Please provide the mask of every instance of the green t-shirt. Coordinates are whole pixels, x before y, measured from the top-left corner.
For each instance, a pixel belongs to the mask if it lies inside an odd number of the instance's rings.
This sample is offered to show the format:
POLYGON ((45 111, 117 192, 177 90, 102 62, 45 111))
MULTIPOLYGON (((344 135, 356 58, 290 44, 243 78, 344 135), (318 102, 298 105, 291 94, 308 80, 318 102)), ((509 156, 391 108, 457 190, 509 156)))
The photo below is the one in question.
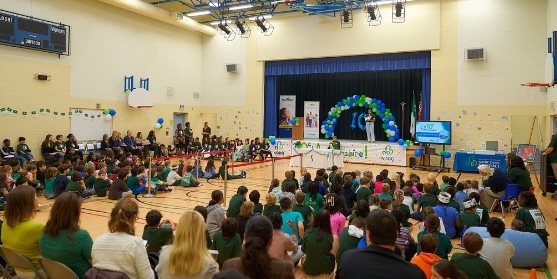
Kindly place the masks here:
MULTIPOLYGON (((449 238, 446 234, 440 232, 436 232, 437 237, 438 236, 439 240, 439 244, 436 251, 436 255, 444 259, 448 259, 448 255, 452 250, 453 246, 450 239, 449 238)), ((430 233, 426 231, 422 231, 418 233, 417 238, 417 243, 419 243, 422 236, 428 233, 430 233)), ((421 248, 418 244, 418 250, 417 248, 418 253, 421 252, 421 248)))
POLYGON ((366 200, 369 204, 370 200, 370 196, 371 197, 373 193, 372 192, 369 188, 365 187, 359 187, 356 193, 356 203, 360 201, 361 200, 366 200))
POLYGON ((187 137, 185 138, 192 138, 193 136, 193 130, 190 128, 184 128, 184 131, 187 137))
POLYGON ((458 212, 460 212, 460 204, 456 201, 453 199, 452 198, 449 202, 448 206, 453 208, 458 212))
POLYGON ((105 197, 107 194, 107 192, 110 187, 110 183, 109 181, 105 179, 97 178, 94 183, 93 186, 95 190, 95 194, 99 197, 105 197))
POLYGON ((439 188, 440 188, 440 191, 444 191, 446 187, 451 186, 447 183, 442 183, 439 188))
POLYGON ((188 172, 186 172, 183 176, 181 180, 180 185, 186 187, 190 186, 196 181, 192 173, 188 172))
POLYGON ((329 175, 328 180, 330 184, 332 184, 334 180, 334 178, 336 174, 335 172, 333 172, 329 173, 329 175))
POLYGON ((524 228, 526 232, 532 232, 538 234, 542 240, 545 239, 546 241, 549 234, 546 229, 545 219, 541 210, 527 207, 523 207, 518 210, 515 219, 520 220, 524 222, 525 226, 524 228), (535 222, 533 214, 538 218, 541 218, 538 224, 539 229, 536 229, 536 220, 535 222))
POLYGON ((286 179, 282 181, 281 186, 282 191, 284 192, 286 191, 285 188, 288 183, 294 183, 292 184, 296 185, 296 183, 294 179, 286 179))
POLYGON ((345 227, 342 231, 339 240, 339 249, 337 253, 336 260, 337 263, 340 263, 341 257, 343 253, 351 249, 356 249, 360 240, 360 239, 353 236, 349 235, 348 231, 348 227, 345 227))
POLYGON ((132 176, 134 175, 130 176, 129 176, 126 182, 127 188, 133 191, 135 189, 141 186, 139 180, 140 179, 136 176, 132 176))
POLYGON ((237 218, 240 212, 241 205, 246 201, 245 195, 241 195, 237 194, 233 196, 232 196, 229 202, 228 207, 226 214, 227 218, 237 218))
POLYGON ((401 203, 400 205, 397 205, 396 202, 393 202, 393 210, 399 210, 402 212, 403 218, 401 224, 405 227, 409 227, 413 224, 409 222, 408 221, 408 220, 410 216, 410 211, 409 207, 405 204, 401 203))
POLYGON ((169 240, 173 238, 173 233, 172 228, 168 227, 148 227, 146 225, 143 232, 142 239, 147 240, 147 253, 153 252, 155 253, 159 253, 163 245, 169 242, 169 240))
POLYGON ((418 204, 420 208, 422 214, 424 214, 424 210, 426 206, 435 207, 437 204, 437 199, 431 194, 423 194, 418 200, 418 204))
POLYGON ((302 204, 295 204, 293 207, 292 211, 297 212, 298 212, 302 215, 304 224, 304 228, 308 228, 309 222, 309 217, 311 213, 312 215, 312 207, 302 204))
POLYGON ((272 213, 276 212, 280 214, 281 212, 282 214, 282 210, 281 210, 279 205, 274 204, 272 205, 266 205, 264 206, 263 215, 267 217, 270 217, 272 213))
POLYGON ((161 175, 162 179, 160 180, 165 181, 166 181, 167 178, 171 170, 171 168, 170 167, 166 167, 162 173, 161 175))
POLYGON ((465 225, 466 226, 469 228, 472 227, 479 227, 481 223, 480 221, 480 217, 475 213, 477 212, 470 212, 462 211, 460 214, 461 226, 463 229, 465 225))
POLYGON ((17 154, 23 154, 30 153, 31 151, 27 144, 18 144, 16 148, 17 154))
POLYGON ((263 205, 260 203, 256 203, 258 204, 255 204, 254 208, 254 212, 257 212, 262 213, 263 211, 263 205))
POLYGON ((470 278, 496 279, 499 278, 498 277, 493 269, 487 261, 481 258, 479 254, 475 256, 463 253, 456 253, 452 255, 452 256, 450 261, 455 265, 457 269, 463 272, 470 278))
POLYGON ((84 274, 91 268, 91 264, 89 262, 92 258, 91 252, 92 250, 93 241, 89 233, 84 230, 78 230, 72 234, 73 241, 69 239, 68 235, 66 230, 62 230, 54 237, 42 233, 39 240, 39 246, 43 257, 59 262, 69 267, 80 278, 84 278, 84 274))
POLYGON ((65 192, 76 192, 80 194, 84 192, 84 190, 80 183, 76 181, 71 181, 67 184, 65 192))
POLYGON ((433 185, 431 192, 431 194, 435 196, 436 197, 438 196, 441 191, 438 184, 437 183, 436 181, 433 185))
POLYGON ((308 193, 308 189, 309 185, 311 182, 312 181, 305 181, 305 179, 302 185, 302 190, 304 193, 308 193))
POLYGON ((514 168, 509 169, 507 176, 508 176, 509 180, 513 182, 514 184, 518 184, 521 192, 524 191, 528 191, 531 186, 532 188, 532 183, 530 173, 528 170, 519 168, 518 167, 514 167, 514 168))
POLYGON ((55 176, 49 179, 45 180, 45 184, 44 191, 46 193, 54 193, 54 182, 56 177, 55 176))
POLYGON ((219 254, 217 256, 217 263, 219 264, 219 268, 222 268, 223 263, 227 260, 236 257, 240 256, 242 252, 242 241, 238 233, 231 237, 224 237, 221 230, 215 233, 211 247, 212 250, 218 250, 219 254))
POLYGON ((313 213, 312 211, 313 217, 324 205, 324 201, 322 195, 319 193, 316 194, 315 198, 311 198, 310 195, 310 193, 306 193, 305 195, 304 204, 309 206, 313 208, 313 213))
POLYGON ((306 259, 302 266, 304 272, 308 275, 312 275, 331 274, 335 267, 335 257, 330 253, 333 243, 333 238, 332 234, 326 235, 322 240, 317 240, 318 232, 316 229, 310 229, 304 236, 302 243, 302 250, 306 255, 306 259))
POLYGON ((206 228, 205 233, 206 241, 207 245, 207 248, 210 249, 212 245, 212 240, 211 240, 209 231, 206 228))
POLYGON ((380 193, 379 196, 380 199, 389 199, 387 200, 393 201, 393 197, 389 194, 387 193, 380 193))
POLYGON ((549 158, 550 163, 557 163, 557 134, 556 134, 554 135, 553 135, 550 142, 549 147, 553 147, 554 149, 554 151, 548 155, 548 160, 549 158))
POLYGON ((94 183, 96 179, 94 175, 89 175, 84 178, 84 182, 87 189, 89 189, 93 188, 94 184, 94 183))

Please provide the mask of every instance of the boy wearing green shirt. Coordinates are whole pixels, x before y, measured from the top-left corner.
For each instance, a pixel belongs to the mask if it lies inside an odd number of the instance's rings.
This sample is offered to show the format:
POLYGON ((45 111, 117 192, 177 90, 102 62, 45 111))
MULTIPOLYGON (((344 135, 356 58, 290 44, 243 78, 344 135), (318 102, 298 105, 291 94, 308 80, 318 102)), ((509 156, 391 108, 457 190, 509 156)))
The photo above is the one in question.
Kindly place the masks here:
MULTIPOLYGON (((27 144, 25 142, 25 137, 19 137, 19 143, 16 148, 16 150, 18 157, 22 158, 27 161, 28 165, 33 159, 33 155, 32 157, 31 151, 27 144)), ((20 161, 21 165, 22 168, 23 166, 22 161, 20 161)))
POLYGON ((483 239, 476 232, 469 232, 463 238, 463 244, 465 249, 465 253, 454 253, 452 256, 450 261, 454 264, 457 269, 465 273, 470 278, 475 278, 494 279, 499 278, 491 266, 486 260, 482 259, 478 253, 483 248, 483 239))
POLYGON ((282 191, 284 192, 287 184, 289 183, 293 183, 296 184, 295 179, 294 181, 292 171, 286 171, 285 174, 285 179, 282 181, 281 186, 282 191))
POLYGON ((237 218, 239 215, 241 206, 246 200, 246 195, 248 191, 248 190, 245 186, 242 186, 238 187, 237 192, 234 196, 232 196, 228 204, 228 208, 226 214, 227 218, 237 218))
POLYGON ((94 191, 95 189, 95 194, 99 197, 105 197, 107 194, 108 190, 110 187, 110 181, 106 179, 106 171, 99 171, 98 176, 95 181, 93 185, 94 191))
POLYGON ((226 178, 225 177, 225 172, 227 180, 238 179, 247 177, 246 176, 246 172, 242 170, 240 175, 233 175, 227 172, 228 167, 227 166, 227 160, 223 160, 222 163, 221 167, 219 167, 219 171, 218 171, 221 178, 222 179, 226 178))
POLYGON ((132 167, 130 171, 131 175, 128 178, 126 182, 128 189, 132 190, 133 195, 136 196, 145 191, 146 186, 141 186, 138 176, 138 168, 134 166, 135 167, 132 167))
POLYGON ((217 263, 219 264, 219 268, 222 268, 223 263, 227 260, 235 257, 239 257, 242 252, 242 241, 237 231, 237 218, 226 218, 222 223, 220 231, 216 232, 213 238, 213 242, 210 249, 214 250, 218 250, 219 254, 217 256, 217 263))
POLYGON ((305 229, 309 228, 310 221, 313 219, 313 208, 308 205, 304 205, 305 195, 302 191, 298 191, 295 195, 296 203, 293 207, 292 211, 297 212, 298 212, 302 215, 305 229))
POLYGON ((147 223, 144 228, 142 239, 147 241, 146 249, 148 253, 154 252, 155 253, 159 253, 163 245, 167 245, 172 243, 173 236, 173 232, 176 228, 176 224, 168 219, 161 221, 162 215, 159 211, 155 210, 150 210, 147 214, 145 219, 147 223))
POLYGON ((477 205, 476 212, 476 213, 480 218, 480 224, 481 226, 485 226, 490 218, 488 209, 484 205, 480 204, 480 194, 476 192, 470 192, 469 197, 474 199, 477 205))
POLYGON ((370 202, 370 198, 373 193, 372 192, 369 188, 370 186, 371 180, 369 177, 365 176, 361 178, 361 185, 356 192, 356 203, 361 200, 366 200, 364 201, 370 202))
POLYGON ((200 186, 200 183, 197 181, 196 180, 192 173, 193 167, 191 166, 187 166, 186 169, 186 174, 185 172, 181 180, 180 185, 184 187, 196 187, 200 186))
POLYGON ((424 212, 425 207, 429 206, 434 208, 437 204, 437 198, 431 194, 431 193, 433 186, 431 183, 425 183, 423 189, 424 193, 418 200, 418 206, 416 212, 412 213, 412 218, 418 220, 422 220, 424 212))
POLYGON ((365 236, 364 229, 365 227, 363 218, 357 217, 353 219, 351 224, 343 229, 339 238, 339 249, 336 256, 336 260, 339 265, 340 263, 341 257, 343 253, 351 249, 356 249, 361 238, 365 236))
MULTIPOLYGON (((480 218, 476 213, 477 204, 473 198, 468 198, 463 201, 464 211, 460 213, 460 220, 462 228, 467 227, 465 228, 475 227, 479 227, 480 225, 480 218)), ((461 237, 464 233, 464 228, 461 232, 461 237)))

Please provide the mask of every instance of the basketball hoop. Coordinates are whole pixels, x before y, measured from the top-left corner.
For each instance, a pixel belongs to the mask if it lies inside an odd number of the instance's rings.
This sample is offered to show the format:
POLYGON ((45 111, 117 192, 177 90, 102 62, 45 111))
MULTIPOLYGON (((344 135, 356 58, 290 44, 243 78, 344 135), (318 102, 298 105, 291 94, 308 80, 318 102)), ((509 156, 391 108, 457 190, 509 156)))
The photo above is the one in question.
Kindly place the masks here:
POLYGON ((546 83, 540 83, 534 82, 532 83, 521 83, 521 86, 526 88, 526 94, 529 100, 542 100, 545 96, 541 93, 547 93, 547 88, 548 88, 553 85, 546 83))

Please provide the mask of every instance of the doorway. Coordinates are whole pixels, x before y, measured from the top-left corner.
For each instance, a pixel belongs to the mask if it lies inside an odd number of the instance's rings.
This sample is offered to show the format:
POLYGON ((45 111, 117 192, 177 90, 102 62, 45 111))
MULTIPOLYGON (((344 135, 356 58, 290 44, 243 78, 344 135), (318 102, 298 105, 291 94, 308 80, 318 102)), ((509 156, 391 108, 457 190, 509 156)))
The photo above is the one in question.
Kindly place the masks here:
POLYGON ((174 113, 173 116, 173 118, 170 129, 172 130, 172 136, 174 140, 177 124, 179 123, 183 124, 182 125, 183 128, 184 126, 187 121, 188 116, 187 113, 174 113))

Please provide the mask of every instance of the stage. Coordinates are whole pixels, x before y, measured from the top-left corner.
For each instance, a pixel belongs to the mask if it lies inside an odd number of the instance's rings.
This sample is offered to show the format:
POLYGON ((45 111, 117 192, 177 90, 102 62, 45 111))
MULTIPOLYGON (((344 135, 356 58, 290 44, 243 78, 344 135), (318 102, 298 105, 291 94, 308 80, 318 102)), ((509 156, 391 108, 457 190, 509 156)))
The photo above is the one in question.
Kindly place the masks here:
MULTIPOLYGON (((340 164, 334 160, 340 160, 341 157, 344 162, 359 163, 365 163, 386 165, 399 166, 407 166, 406 150, 396 142, 379 142, 371 143, 364 140, 339 140, 341 145, 340 154, 328 155, 332 159, 328 160, 334 164, 340 164)), ((299 154, 314 154, 316 152, 308 153, 309 150, 314 149, 320 153, 324 154, 331 153, 327 151, 330 140, 318 139, 312 139, 296 140, 277 138, 275 145, 271 145, 271 149, 275 157, 289 156, 299 154)), ((307 165, 304 161, 303 165, 307 165)))

